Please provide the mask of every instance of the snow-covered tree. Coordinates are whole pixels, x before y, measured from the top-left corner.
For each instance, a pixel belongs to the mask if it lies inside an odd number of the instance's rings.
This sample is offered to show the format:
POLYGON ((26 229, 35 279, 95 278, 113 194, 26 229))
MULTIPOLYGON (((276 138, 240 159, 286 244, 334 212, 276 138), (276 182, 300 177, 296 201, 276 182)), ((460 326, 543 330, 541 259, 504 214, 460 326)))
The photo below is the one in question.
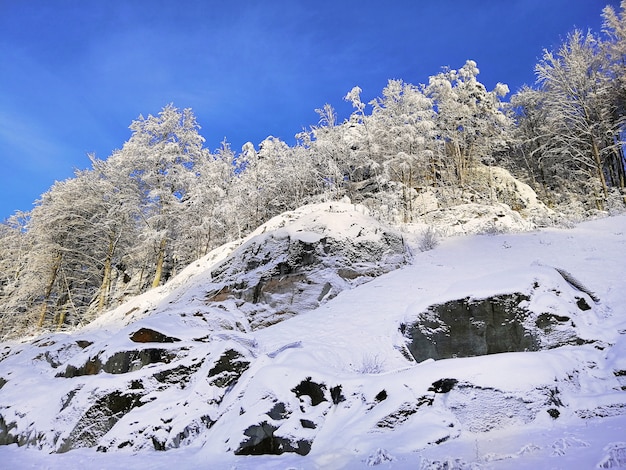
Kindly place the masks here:
POLYGON ((614 186, 619 186, 622 191, 625 202, 626 200, 626 159, 624 153, 624 147, 626 140, 626 0, 621 0, 621 12, 617 12, 609 5, 603 11, 605 40, 603 44, 603 52, 606 56, 609 64, 608 69, 609 79, 607 83, 609 98, 611 105, 611 116, 618 133, 611 137, 614 143, 612 150, 612 156, 609 163, 610 176, 614 186))
POLYGON ((178 261, 188 263, 206 254, 212 249, 220 245, 240 236, 238 228, 239 218, 235 208, 235 183, 238 171, 235 154, 225 139, 214 154, 208 154, 196 162, 194 169, 196 173, 196 183, 189 188, 189 195, 185 221, 186 226, 177 231, 176 242, 182 258, 178 261))
POLYGON ((319 191, 318 177, 313 160, 306 155, 299 146, 290 147, 280 139, 270 136, 260 144, 258 153, 260 165, 264 170, 265 174, 273 176, 273 185, 267 185, 268 192, 267 197, 267 205, 272 216, 288 210, 292 210, 306 203, 310 197, 319 191))
POLYGON ((317 125, 311 126, 309 130, 299 133, 296 137, 300 143, 299 147, 316 169, 322 193, 332 199, 337 199, 343 196, 345 190, 347 169, 349 167, 348 158, 350 150, 343 136, 344 126, 338 124, 336 110, 328 103, 314 111, 320 116, 317 125))
POLYGON ((607 5, 603 11, 603 30, 606 36, 603 46, 603 51, 607 56, 609 63, 610 83, 616 103, 616 111, 621 119, 620 125, 624 128, 626 116, 626 0, 622 0, 621 5, 621 11, 617 12, 612 6, 607 5))
POLYGON ((23 302, 20 301, 19 292, 26 263, 27 255, 31 251, 30 240, 26 233, 26 227, 29 217, 29 213, 17 212, 0 224, 0 337, 9 333, 23 322, 17 318, 23 311, 23 302))
MULTIPOLYGON (((361 99, 362 88, 355 86, 344 96, 344 100, 351 103, 354 110, 349 119, 341 127, 343 141, 348 150, 344 164, 345 174, 350 183, 357 183, 372 178, 381 171, 381 166, 376 160, 376 150, 374 147, 370 116, 365 113, 366 105, 361 99)), ((354 198, 353 188, 351 186, 350 197, 354 198)))
MULTIPOLYGON (((102 261, 102 281, 98 296, 97 310, 101 311, 110 305, 110 296, 112 292, 114 279, 122 280, 124 285, 128 282, 130 276, 128 272, 132 260, 132 256, 139 234, 139 227, 141 198, 125 175, 117 170, 115 159, 99 160, 90 155, 93 170, 90 174, 90 189, 89 193, 94 199, 94 215, 93 220, 100 238, 93 241, 100 245, 93 248, 100 253, 99 257, 102 261)), ((117 292, 118 297, 122 296, 122 292, 117 292)))
POLYGON ((106 306, 111 282, 111 274, 123 233, 121 226, 123 222, 117 210, 117 204, 111 205, 108 200, 111 196, 99 175, 94 170, 78 171, 75 177, 56 183, 43 195, 32 211, 27 225, 28 235, 31 239, 32 248, 29 252, 20 289, 20 296, 33 302, 33 308, 38 311, 37 326, 41 327, 52 322, 60 327, 67 323, 76 324, 83 321, 90 307, 102 308, 106 306))
POLYGON ((116 160, 116 165, 132 182, 142 199, 140 213, 144 228, 141 232, 146 256, 152 260, 153 266, 148 269, 154 273, 151 285, 156 288, 161 282, 166 261, 175 262, 170 245, 175 236, 175 231, 180 228, 189 204, 191 189, 197 182, 195 168, 197 162, 205 156, 204 139, 199 133, 199 126, 191 109, 179 110, 170 104, 162 109, 157 116, 140 117, 131 124, 132 135, 120 151, 116 152, 111 158, 116 160))
POLYGON ((594 194, 597 207, 602 208, 608 195, 607 171, 616 144, 613 138, 620 132, 611 114, 611 104, 607 86, 606 59, 600 52, 598 40, 592 33, 585 34, 577 30, 568 36, 565 42, 557 52, 545 51, 541 60, 536 67, 538 83, 542 92, 542 105, 547 112, 545 132, 549 133, 550 138, 543 152, 546 158, 550 158, 565 171, 573 172, 589 192, 594 194))
POLYGON ((290 147, 279 138, 269 136, 260 143, 258 152, 252 143, 248 142, 242 147, 242 152, 236 160, 241 167, 236 181, 237 195, 239 202, 237 212, 246 223, 244 231, 252 230, 270 218, 285 211, 294 209, 305 203, 310 197, 319 192, 321 186, 315 165, 308 152, 301 146, 290 147))
POLYGON ((552 142, 547 131, 547 111, 543 101, 543 92, 524 85, 517 93, 512 96, 510 104, 510 114, 515 123, 512 139, 514 149, 503 163, 519 175, 522 170, 526 172, 534 189, 542 196, 543 200, 551 204, 555 203, 554 198, 557 180, 559 175, 547 156, 551 147, 552 142))
POLYGON ((507 135, 511 124, 504 112, 500 98, 506 95, 509 91, 506 85, 498 83, 493 91, 487 91, 486 87, 477 80, 479 70, 475 61, 469 60, 458 70, 447 70, 431 77, 425 91, 426 95, 433 100, 436 116, 436 129, 439 146, 438 150, 445 158, 446 165, 452 174, 447 178, 453 178, 456 184, 463 186, 467 183, 469 174, 473 165, 479 162, 491 163, 496 152, 506 147, 507 135))
POLYGON ((412 201, 418 186, 432 185, 436 183, 439 164, 434 159, 433 145, 434 139, 434 113, 431 100, 427 98, 419 87, 405 83, 401 80, 390 80, 382 92, 382 97, 372 101, 373 110, 369 120, 374 150, 374 158, 384 169, 384 177, 388 180, 400 182, 401 197, 404 222, 410 222, 413 214, 412 201))

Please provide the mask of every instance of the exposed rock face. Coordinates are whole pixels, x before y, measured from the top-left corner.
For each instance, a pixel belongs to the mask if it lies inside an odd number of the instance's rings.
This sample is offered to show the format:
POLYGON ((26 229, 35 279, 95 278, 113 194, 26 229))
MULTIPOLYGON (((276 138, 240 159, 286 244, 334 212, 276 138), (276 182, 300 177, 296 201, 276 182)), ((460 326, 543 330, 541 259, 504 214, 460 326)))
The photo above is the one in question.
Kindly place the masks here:
POLYGON ((236 382, 249 366, 249 361, 239 352, 233 349, 228 349, 222 354, 209 371, 208 376, 211 382, 217 386, 222 388, 227 387, 236 382))
POLYGON ((2 415, 0 415, 0 445, 8 445, 17 443, 18 445, 22 445, 26 444, 25 439, 16 432, 13 431, 17 426, 15 422, 6 423, 2 415))
POLYGON ((121 392, 116 390, 111 393, 104 395, 95 401, 91 407, 87 409, 67 438, 64 439, 57 451, 61 453, 75 448, 84 447, 92 447, 97 445, 100 438, 106 434, 123 416, 131 410, 142 405, 140 400, 141 395, 137 393, 127 392, 121 392))
POLYGON ((154 348, 147 348, 138 350, 120 351, 113 354, 103 363, 101 358, 97 356, 92 357, 87 360, 84 365, 77 367, 73 365, 67 365, 65 372, 57 374, 58 377, 64 377, 68 378, 86 375, 94 375, 103 372, 114 374, 124 374, 139 369, 148 364, 161 363, 168 363, 175 357, 175 353, 169 351, 164 349, 154 348))
POLYGON ((443 359, 455 357, 467 357, 515 351, 533 351, 539 349, 539 344, 534 334, 525 329, 524 322, 529 313, 519 306, 524 301, 529 301, 528 296, 520 293, 501 295, 478 300, 467 298, 452 301, 430 307, 420 320, 409 327, 406 333, 411 340, 408 346, 411 353, 418 362, 428 359, 443 359))
MULTIPOLYGON (((480 299, 468 297, 430 306, 409 324, 401 326, 401 331, 408 339, 408 349, 417 362, 431 358, 436 360, 458 357, 468 357, 508 352, 534 351, 553 348, 568 344, 582 344, 587 342, 578 336, 575 318, 592 309, 590 295, 565 278, 571 289, 565 294, 557 284, 550 286, 535 281, 526 293, 501 294, 480 299)), ((561 273, 556 269, 552 275, 554 282, 561 273)))
POLYGON ((281 454, 287 452, 296 453, 300 455, 307 455, 310 451, 318 425, 316 421, 323 417, 329 409, 331 400, 334 405, 346 400, 341 393, 341 385, 331 387, 329 396, 326 384, 314 381, 311 377, 307 377, 290 390, 298 402, 293 402, 289 405, 282 402, 274 402, 272 408, 264 415, 267 419, 259 423, 248 426, 244 432, 247 439, 243 440, 235 451, 237 455, 281 454), (290 432, 284 432, 285 427, 290 432))
POLYGON ((207 294, 206 302, 221 302, 226 310, 232 309, 231 300, 247 304, 243 307, 251 329, 265 327, 316 307, 345 289, 362 283, 375 277, 398 268, 410 259, 410 254, 402 236, 366 215, 357 211, 351 205, 338 203, 329 206, 329 212, 322 215, 310 214, 301 215, 294 223, 283 221, 283 225, 273 229, 276 222, 269 221, 266 233, 260 233, 238 249, 211 273, 213 285, 207 294))
POLYGON ((251 426, 244 431, 244 435, 250 437, 246 441, 242 442, 239 448, 234 453, 238 455, 261 455, 265 454, 278 455, 288 452, 294 452, 300 455, 306 455, 310 452, 311 446, 311 442, 301 439, 294 442, 288 438, 276 436, 274 434, 278 427, 263 421, 261 424, 251 426))

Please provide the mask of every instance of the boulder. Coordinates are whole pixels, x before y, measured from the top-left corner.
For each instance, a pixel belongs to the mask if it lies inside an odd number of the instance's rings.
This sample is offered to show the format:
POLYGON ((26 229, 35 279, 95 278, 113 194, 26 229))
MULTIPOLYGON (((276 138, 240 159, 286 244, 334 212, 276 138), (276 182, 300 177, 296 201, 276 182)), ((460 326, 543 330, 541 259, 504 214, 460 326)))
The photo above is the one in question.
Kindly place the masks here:
POLYGON ((235 452, 236 455, 279 455, 289 451, 303 456, 308 454, 311 449, 311 442, 304 439, 298 440, 293 440, 286 437, 275 436, 275 431, 279 428, 267 422, 263 422, 256 425, 252 425, 245 430, 243 434, 249 438, 242 442, 239 447, 235 452))
POLYGON ((147 343, 151 342, 162 343, 170 343, 179 342, 180 339, 168 336, 161 333, 152 329, 143 327, 136 331, 130 335, 130 340, 137 343, 147 343))
POLYGON ((222 354, 209 371, 208 375, 211 384, 221 388, 226 388, 237 382, 240 377, 248 368, 250 363, 243 354, 233 349, 228 349, 222 353, 222 354))

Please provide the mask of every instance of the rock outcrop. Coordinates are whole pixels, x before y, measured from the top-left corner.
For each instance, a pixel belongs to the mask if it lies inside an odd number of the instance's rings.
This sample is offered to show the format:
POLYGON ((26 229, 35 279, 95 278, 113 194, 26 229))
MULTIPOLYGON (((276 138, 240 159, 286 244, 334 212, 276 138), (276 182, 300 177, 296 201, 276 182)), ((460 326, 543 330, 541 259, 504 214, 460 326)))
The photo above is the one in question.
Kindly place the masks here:
POLYGON ((343 203, 333 203, 325 206, 323 212, 288 213, 263 225, 251 238, 211 271, 212 284, 205 301, 218 304, 225 310, 233 311, 233 305, 245 312, 250 329, 262 328, 317 307, 343 290, 360 284, 406 264, 411 256, 401 234, 382 225, 374 219, 368 216, 364 208, 343 203))
POLYGON ((408 349, 417 362, 421 362, 427 359, 443 359, 459 357, 469 357, 508 352, 519 352, 553 348, 569 344, 583 344, 586 340, 579 337, 575 322, 596 303, 584 287, 572 282, 571 277, 565 278, 559 269, 550 272, 551 277, 544 277, 543 285, 537 280, 525 291, 480 298, 467 297, 430 306, 411 323, 401 325, 401 331, 408 339, 408 349))

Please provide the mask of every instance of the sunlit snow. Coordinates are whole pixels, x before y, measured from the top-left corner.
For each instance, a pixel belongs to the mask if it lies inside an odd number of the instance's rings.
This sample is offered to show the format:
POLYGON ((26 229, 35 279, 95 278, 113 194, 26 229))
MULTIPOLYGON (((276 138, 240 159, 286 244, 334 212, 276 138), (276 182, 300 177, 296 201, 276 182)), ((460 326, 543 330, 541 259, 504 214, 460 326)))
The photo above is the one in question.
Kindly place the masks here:
MULTIPOLYGON (((39 446, 0 446, 0 468, 238 468, 414 468, 431 469, 616 468, 626 466, 626 290, 626 215, 585 222, 572 229, 547 229, 515 234, 459 236, 442 240, 433 251, 418 251, 419 235, 403 234, 412 255, 409 264, 375 278, 345 286, 334 298, 320 300, 318 307, 261 329, 219 329, 205 300, 212 270, 253 242, 283 235, 312 244, 329 235, 347 241, 355 239, 354 227, 370 223, 365 208, 340 203, 313 206, 273 219, 246 239, 207 255, 166 284, 132 300, 80 330, 65 334, 54 334, 30 343, 0 344, 0 426, 11 424, 44 436, 39 446), (566 316, 578 342, 531 352, 516 352, 416 362, 407 354, 407 337, 400 331, 434 304, 465 298, 477 299, 518 292, 529 295, 526 306, 531 312, 566 316), (98 392, 120 390, 150 374, 169 373, 165 364, 153 363, 118 374, 105 372, 68 378, 54 376, 71 366, 79 368, 97 352, 102 362, 129 348, 129 336, 143 326, 180 340, 167 345, 175 364, 199 371, 184 385, 146 389, 147 403, 128 412, 100 438, 96 446, 54 455, 60 442, 70 435, 78 414, 98 392), (307 455, 237 456, 233 452, 246 437, 244 430, 263 421, 273 423, 280 435, 313 442, 307 455), (241 352, 251 364, 226 391, 208 384, 205 359, 229 349, 241 352), (308 379, 325 386, 326 400, 316 405, 311 397, 294 395, 294 389, 308 379), (170 449, 162 453, 142 444, 141 436, 150 432, 170 449), (568 282, 556 269, 570 273, 600 300, 595 301, 568 282), (283 402, 290 413, 273 417, 270 405, 283 402), (188 437, 176 446, 172 437, 185 429, 188 437), (330 389, 337 386, 342 399, 328 400, 330 389), (590 310, 576 309, 575 300, 584 298, 590 310), (202 426, 202 415, 213 421, 211 426, 202 426), (93 343, 84 349, 76 345, 78 340, 93 343), (442 379, 452 379, 449 391, 442 379)), ((374 229, 365 236, 374 241, 380 233, 374 229)))

